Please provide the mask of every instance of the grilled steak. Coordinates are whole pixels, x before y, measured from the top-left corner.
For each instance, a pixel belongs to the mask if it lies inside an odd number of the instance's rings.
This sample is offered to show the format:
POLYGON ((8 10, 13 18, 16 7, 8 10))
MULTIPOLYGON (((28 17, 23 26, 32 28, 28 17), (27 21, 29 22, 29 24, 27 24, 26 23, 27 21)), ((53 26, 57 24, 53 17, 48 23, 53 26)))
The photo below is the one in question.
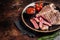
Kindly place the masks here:
POLYGON ((52 25, 48 22, 47 22, 41 17, 37 18, 39 17, 35 17, 29 20, 31 21, 31 22, 35 28, 35 29, 39 29, 40 28, 42 30, 46 30, 50 27, 47 27, 52 25))
POLYGON ((46 6, 44 6, 40 12, 35 16, 37 17, 42 16, 46 19, 52 23, 50 24, 56 24, 54 25, 60 24, 60 12, 59 11, 54 8, 56 8, 54 4, 52 4, 54 3, 50 4, 46 6))

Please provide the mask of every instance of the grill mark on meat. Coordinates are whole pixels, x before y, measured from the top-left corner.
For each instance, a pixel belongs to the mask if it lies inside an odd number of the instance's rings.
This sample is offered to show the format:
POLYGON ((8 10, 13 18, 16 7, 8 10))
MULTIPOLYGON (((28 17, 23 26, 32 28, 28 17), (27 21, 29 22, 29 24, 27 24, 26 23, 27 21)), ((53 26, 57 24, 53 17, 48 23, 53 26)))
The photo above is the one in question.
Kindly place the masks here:
POLYGON ((42 19, 49 23, 51 23, 51 22, 47 20, 47 19, 42 16, 40 17, 44 18, 42 19))

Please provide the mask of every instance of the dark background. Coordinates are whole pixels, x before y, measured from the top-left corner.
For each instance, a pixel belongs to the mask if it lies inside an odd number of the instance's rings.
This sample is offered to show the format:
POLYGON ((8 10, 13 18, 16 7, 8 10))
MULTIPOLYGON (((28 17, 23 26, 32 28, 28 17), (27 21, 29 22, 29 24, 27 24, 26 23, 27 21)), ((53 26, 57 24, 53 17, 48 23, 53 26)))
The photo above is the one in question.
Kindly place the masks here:
MULTIPOLYGON (((21 13, 24 7, 28 4, 32 2, 39 1, 37 0, 0 0, 0 40, 37 40, 37 37, 33 38, 31 38, 26 35, 24 35, 17 29, 12 20, 17 20, 19 18, 17 17, 21 18, 19 17, 21 13), (18 10, 19 8, 19 12, 18 10)), ((60 0, 43 0, 41 1, 46 1, 53 2, 58 6, 60 5, 60 0), (58 4, 59 5, 57 5, 57 4, 58 4)))

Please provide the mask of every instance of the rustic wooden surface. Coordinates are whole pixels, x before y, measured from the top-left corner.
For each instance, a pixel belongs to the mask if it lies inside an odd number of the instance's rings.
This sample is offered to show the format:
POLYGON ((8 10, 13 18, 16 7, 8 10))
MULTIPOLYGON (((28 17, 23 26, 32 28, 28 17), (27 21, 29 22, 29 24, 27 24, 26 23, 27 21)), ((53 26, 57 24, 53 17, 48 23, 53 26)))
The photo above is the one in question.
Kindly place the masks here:
POLYGON ((38 1, 38 0, 13 0, 13 1, 11 0, 9 1, 9 0, 5 0, 4 2, 3 0, 0 0, 0 40, 37 40, 37 37, 34 38, 31 38, 26 35, 24 35, 17 29, 12 20, 14 19, 14 20, 17 20, 18 19, 18 17, 21 18, 19 17, 21 12, 21 13, 24 7, 28 4, 34 1, 38 1), (18 6, 17 4, 19 4, 18 6), (19 9, 19 11, 18 10, 19 9), (16 4, 16 5, 15 4, 16 4), (14 5, 15 5, 15 6, 14 5))
MULTIPOLYGON (((12 19, 15 19, 15 20, 18 19, 18 17, 20 16, 20 14, 25 5, 26 6, 29 3, 29 1, 26 0, 17 0, 18 1, 14 0, 14 1, 11 0, 11 1, 8 0, 8 1, 6 1, 7 2, 1 0, 0 2, 2 3, 0 4, 0 40, 36 40, 36 38, 31 38, 26 35, 24 35, 17 29, 13 22, 12 19), (21 4, 17 6, 14 6, 15 3, 17 5, 17 4, 21 4), (19 7, 19 11, 17 11, 19 7), (24 4, 24 3, 26 3, 24 4), (4 2, 5 2, 5 3, 4 2)), ((30 2, 31 2, 31 1, 30 2)))

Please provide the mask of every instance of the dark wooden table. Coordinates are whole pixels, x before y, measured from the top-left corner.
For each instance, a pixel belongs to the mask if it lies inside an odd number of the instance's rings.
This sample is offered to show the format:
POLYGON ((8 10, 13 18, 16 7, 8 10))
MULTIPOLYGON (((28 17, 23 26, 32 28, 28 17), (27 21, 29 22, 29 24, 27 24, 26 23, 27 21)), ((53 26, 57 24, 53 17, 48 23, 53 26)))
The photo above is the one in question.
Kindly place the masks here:
MULTIPOLYGON (((17 28, 14 24, 12 20, 16 20, 21 17, 20 16, 20 15, 24 7, 28 4, 35 1, 39 1, 37 0, 13 0, 15 1, 9 0, 11 1, 7 0, 3 1, 1 0, 0 3, 0 40, 37 40, 37 37, 33 38, 26 36, 28 35, 23 35, 17 28), (16 4, 16 5, 15 6, 15 4, 16 4), (17 5, 18 4, 20 5, 17 5), (18 9, 19 9, 19 10, 18 11, 18 9)), ((50 1, 51 1, 52 0, 50 0, 50 1)))
POLYGON ((17 20, 20 15, 20 14, 24 7, 25 6, 32 1, 29 2, 28 0, 19 0, 21 1, 17 0, 19 1, 13 0, 15 1, 6 1, 4 4, 4 1, 0 1, 2 3, 0 7, 1 11, 0 9, 0 20, 1 18, 0 23, 0 40, 36 40, 36 38, 31 38, 26 35, 23 35, 17 28, 14 24, 12 20, 17 20), (21 4, 17 6, 16 5, 14 6, 15 3, 21 4), (16 10, 20 9, 19 10, 19 11, 16 10), (25 4, 24 5, 24 3, 25 3, 25 4), (12 6, 12 4, 13 4, 13 5, 12 6))

